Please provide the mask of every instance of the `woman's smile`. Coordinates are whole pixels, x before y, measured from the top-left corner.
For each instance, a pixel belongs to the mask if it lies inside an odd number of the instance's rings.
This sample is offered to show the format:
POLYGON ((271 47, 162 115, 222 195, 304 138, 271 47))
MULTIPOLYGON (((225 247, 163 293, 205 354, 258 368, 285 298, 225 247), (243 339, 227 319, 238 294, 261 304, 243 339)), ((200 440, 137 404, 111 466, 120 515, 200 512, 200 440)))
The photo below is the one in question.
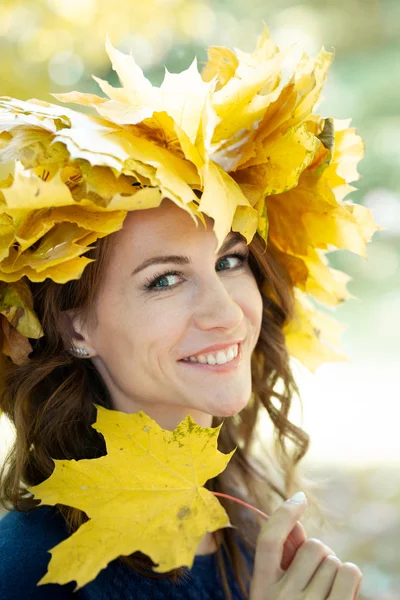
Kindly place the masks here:
MULTIPOLYGON (((188 367, 192 367, 206 371, 214 372, 219 373, 224 373, 233 371, 241 364, 242 360, 242 350, 241 352, 242 343, 235 345, 237 349, 236 355, 232 359, 220 364, 216 363, 211 365, 210 362, 206 362, 197 360, 186 359, 182 359, 178 362, 183 365, 188 367)), ((215 356, 217 353, 214 352, 211 356, 215 356)), ((199 357, 204 357, 205 355, 203 354, 199 357)), ((211 355, 206 355, 206 359, 207 357, 211 355)))

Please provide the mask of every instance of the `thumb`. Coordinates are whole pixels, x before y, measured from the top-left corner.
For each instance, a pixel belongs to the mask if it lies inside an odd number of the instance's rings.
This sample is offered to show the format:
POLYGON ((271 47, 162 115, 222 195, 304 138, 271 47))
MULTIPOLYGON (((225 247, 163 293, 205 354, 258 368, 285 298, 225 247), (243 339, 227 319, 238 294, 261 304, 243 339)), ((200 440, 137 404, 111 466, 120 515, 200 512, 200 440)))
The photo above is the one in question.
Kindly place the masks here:
POLYGON ((258 538, 256 548, 250 598, 252 600, 258 600, 265 597, 265 592, 268 587, 276 583, 282 576, 281 564, 293 559, 296 549, 289 550, 292 545, 287 544, 286 556, 284 553, 284 547, 289 535, 295 530, 295 537, 300 541, 305 534, 304 529, 298 521, 307 506, 305 494, 300 493, 283 503, 268 521, 264 523, 258 538))

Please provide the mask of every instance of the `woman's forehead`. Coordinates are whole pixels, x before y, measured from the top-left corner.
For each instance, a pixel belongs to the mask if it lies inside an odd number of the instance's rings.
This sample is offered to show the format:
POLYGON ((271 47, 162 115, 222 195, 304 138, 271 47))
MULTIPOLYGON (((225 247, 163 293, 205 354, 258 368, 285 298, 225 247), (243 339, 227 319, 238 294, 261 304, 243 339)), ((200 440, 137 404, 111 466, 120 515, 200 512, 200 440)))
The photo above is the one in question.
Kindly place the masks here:
POLYGON ((135 246, 140 245, 146 241, 149 242, 158 240, 164 243, 170 243, 194 240, 199 241, 207 238, 211 239, 216 238, 213 229, 214 220, 203 214, 206 226, 198 219, 196 224, 192 216, 187 213, 185 209, 179 207, 172 201, 168 199, 164 199, 159 207, 142 210, 137 210, 129 212, 124 221, 123 228, 117 234, 120 239, 125 238, 131 242, 135 241, 135 246))

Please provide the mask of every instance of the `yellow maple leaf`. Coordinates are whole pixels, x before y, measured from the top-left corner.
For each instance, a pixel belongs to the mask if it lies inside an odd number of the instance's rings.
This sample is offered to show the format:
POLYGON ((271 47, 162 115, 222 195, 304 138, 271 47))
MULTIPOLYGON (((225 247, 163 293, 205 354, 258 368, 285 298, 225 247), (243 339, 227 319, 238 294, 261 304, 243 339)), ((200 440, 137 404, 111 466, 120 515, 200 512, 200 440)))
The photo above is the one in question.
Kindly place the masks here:
POLYGON ((169 73, 166 69, 164 79, 160 87, 153 86, 143 73, 133 56, 124 54, 115 48, 107 36, 106 41, 106 50, 123 87, 115 88, 106 81, 94 77, 102 90, 111 99, 103 99, 92 94, 53 94, 57 99, 66 102, 74 102, 86 105, 92 105, 102 117, 120 125, 134 125, 148 119, 152 119, 155 112, 165 111, 188 136, 191 142, 195 141, 200 122, 205 96, 213 86, 203 80, 197 68, 196 58, 189 68, 179 73, 169 73))
POLYGON ((156 565, 154 571, 161 573, 183 566, 192 567, 196 549, 206 532, 212 532, 224 527, 231 527, 227 513, 214 495, 203 487, 207 480, 216 476, 224 470, 236 449, 227 455, 217 451, 217 440, 222 424, 215 428, 202 428, 189 415, 172 431, 164 430, 142 411, 134 414, 127 414, 97 406, 97 419, 93 427, 105 437, 108 455, 96 459, 72 460, 55 460, 55 468, 50 478, 28 490, 44 504, 64 504, 84 511, 89 518, 75 533, 52 549, 48 571, 38 584, 53 583, 64 584, 74 579, 77 583, 77 589, 92 581, 108 563, 119 556, 139 551, 149 556, 156 565))
POLYGON ((359 180, 360 176, 357 170, 358 163, 365 156, 364 143, 361 137, 356 133, 355 129, 349 127, 351 119, 343 120, 333 119, 335 131, 334 136, 334 149, 331 163, 324 173, 323 176, 332 188, 336 197, 340 202, 347 194, 357 188, 348 184, 351 182, 359 180))
POLYGON ((56 105, 36 99, 30 99, 26 101, 2 96, 0 99, 0 128, 1 132, 12 131, 16 128, 20 131, 24 128, 32 129, 32 126, 36 127, 45 131, 55 133, 61 129, 74 127, 79 128, 84 127, 99 126, 108 122, 103 119, 69 109, 63 106, 56 105))
POLYGON ((243 155, 249 152, 248 148, 253 146, 253 139, 264 116, 270 104, 276 100, 280 94, 282 86, 280 82, 282 65, 285 53, 281 53, 271 41, 266 28, 254 52, 250 54, 236 50, 237 62, 234 74, 226 79, 226 83, 211 95, 210 102, 205 106, 206 112, 211 113, 213 118, 208 117, 208 121, 213 123, 212 130, 209 130, 205 147, 209 158, 221 165, 227 172, 235 170, 243 155))
POLYGON ((314 373, 319 366, 326 362, 349 362, 348 357, 336 350, 340 345, 340 336, 347 327, 331 317, 315 309, 304 293, 297 288, 294 288, 295 300, 295 317, 284 328, 286 345, 290 354, 314 373))
POLYGON ((214 219, 214 230, 217 240, 217 247, 216 251, 218 251, 231 228, 235 231, 240 231, 249 244, 257 229, 258 217, 257 210, 253 208, 241 190, 239 185, 218 165, 211 161, 204 167, 204 189, 199 206, 199 210, 214 219))
POLYGON ((333 61, 334 54, 329 52, 322 48, 319 54, 314 58, 310 58, 305 54, 296 68, 294 78, 296 90, 298 93, 298 101, 292 118, 289 122, 290 125, 301 122, 308 117, 319 99, 322 88, 326 80, 329 69, 333 61))
POLYGON ((371 238, 373 233, 381 228, 374 221, 371 210, 361 205, 353 204, 343 204, 338 201, 323 175, 319 177, 307 169, 300 177, 298 185, 287 192, 281 194, 269 196, 266 201, 270 223, 270 233, 275 245, 282 251, 297 256, 307 256, 309 246, 327 250, 330 245, 340 248, 345 248, 366 257, 366 245, 371 238))
POLYGON ((260 197, 273 194, 280 194, 296 186, 302 173, 312 160, 319 144, 317 138, 308 132, 305 124, 291 128, 283 133, 279 130, 264 141, 263 147, 259 149, 257 157, 247 162, 244 168, 237 171, 233 175, 238 184, 250 184, 258 188, 260 197))
POLYGON ((328 259, 323 252, 310 246, 306 256, 294 255, 287 253, 280 252, 277 248, 273 248, 273 254, 275 254, 279 262, 285 266, 290 276, 293 286, 297 287, 301 290, 312 296, 320 302, 329 306, 336 306, 351 298, 355 298, 347 289, 347 284, 352 278, 346 273, 328 266, 328 259))
POLYGON ((32 348, 28 338, 23 335, 10 325, 9 321, 2 316, 0 320, 1 321, 0 328, 0 350, 2 354, 9 357, 15 364, 20 365, 24 364, 27 360, 32 348))
POLYGON ((235 53, 229 48, 214 46, 210 46, 207 50, 208 56, 208 60, 203 68, 201 73, 203 80, 207 82, 212 80, 214 76, 217 77, 218 83, 216 89, 219 89, 227 83, 234 75, 239 63, 235 53))
POLYGON ((21 207, 28 207, 32 210, 37 209, 64 206, 75 204, 68 187, 60 180, 60 171, 48 182, 43 180, 40 176, 36 176, 30 171, 23 169, 20 163, 16 161, 15 166, 14 179, 11 186, 3 189, 3 193, 7 206, 3 209, 17 209, 21 207))
POLYGON ((31 291, 27 283, 23 280, 10 284, 0 281, 0 352, 5 355, 10 357, 15 364, 23 364, 32 350, 30 343, 28 338, 41 338, 44 334, 41 325, 37 316, 33 310, 33 299, 31 291))
POLYGON ((33 310, 33 300, 32 293, 28 285, 25 281, 21 280, 12 284, 6 284, 0 281, 0 313, 7 319, 11 326, 24 336, 34 338, 38 338, 43 335, 43 331, 38 319, 33 310))

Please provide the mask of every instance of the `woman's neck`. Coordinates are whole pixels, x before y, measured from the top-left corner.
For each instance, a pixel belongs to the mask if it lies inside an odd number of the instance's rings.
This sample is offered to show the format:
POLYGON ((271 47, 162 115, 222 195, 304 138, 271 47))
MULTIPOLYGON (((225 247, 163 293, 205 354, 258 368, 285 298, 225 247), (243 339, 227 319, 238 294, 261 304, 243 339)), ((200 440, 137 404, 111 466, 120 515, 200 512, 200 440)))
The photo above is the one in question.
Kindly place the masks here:
POLYGON ((207 532, 203 538, 198 546, 197 546, 195 555, 202 555, 211 554, 217 551, 218 547, 217 543, 212 533, 207 532))

